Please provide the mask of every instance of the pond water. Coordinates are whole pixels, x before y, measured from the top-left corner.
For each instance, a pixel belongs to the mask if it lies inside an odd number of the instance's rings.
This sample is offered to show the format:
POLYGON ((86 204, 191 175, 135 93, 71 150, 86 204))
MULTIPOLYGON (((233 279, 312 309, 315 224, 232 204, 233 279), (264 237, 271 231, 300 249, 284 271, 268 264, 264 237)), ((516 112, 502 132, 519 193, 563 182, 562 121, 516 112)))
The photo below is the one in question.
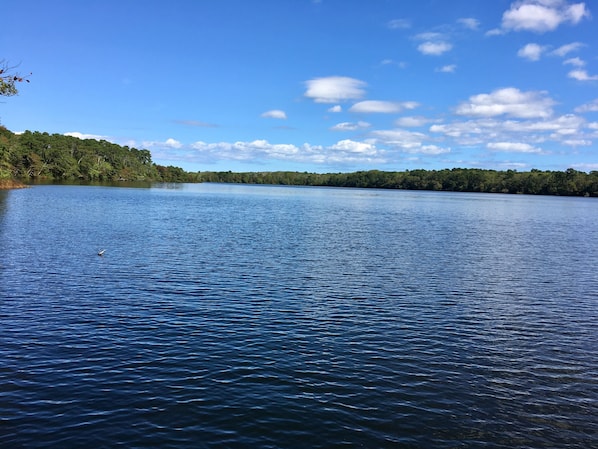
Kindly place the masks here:
POLYGON ((227 447, 296 448, 366 447, 371 448, 586 448, 598 446, 598 208, 596 199, 432 192, 201 184, 124 188, 80 186, 41 186, 0 193, 0 446, 8 448, 90 447, 99 448, 206 448, 227 447))

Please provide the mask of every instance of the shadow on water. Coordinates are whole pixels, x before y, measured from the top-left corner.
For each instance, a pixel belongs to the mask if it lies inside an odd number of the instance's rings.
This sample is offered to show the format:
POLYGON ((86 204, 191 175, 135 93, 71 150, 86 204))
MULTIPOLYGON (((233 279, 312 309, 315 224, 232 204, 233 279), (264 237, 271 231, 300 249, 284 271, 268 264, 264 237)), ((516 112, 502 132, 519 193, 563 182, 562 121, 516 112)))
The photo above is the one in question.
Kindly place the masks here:
POLYGON ((8 196, 10 191, 8 190, 0 190, 0 223, 2 222, 2 218, 3 218, 6 212, 7 208, 7 204, 8 196))
POLYGON ((145 181, 81 181, 77 180, 63 181, 38 181, 34 180, 28 183, 28 185, 35 186, 47 185, 64 186, 86 186, 109 187, 141 188, 152 188, 156 183, 145 181))

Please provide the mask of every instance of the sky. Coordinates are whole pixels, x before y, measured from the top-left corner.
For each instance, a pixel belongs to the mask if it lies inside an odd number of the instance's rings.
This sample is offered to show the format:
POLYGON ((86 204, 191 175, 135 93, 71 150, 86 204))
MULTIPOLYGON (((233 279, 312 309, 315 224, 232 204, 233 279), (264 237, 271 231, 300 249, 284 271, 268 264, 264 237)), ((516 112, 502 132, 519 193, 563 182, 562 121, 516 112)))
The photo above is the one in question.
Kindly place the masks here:
POLYGON ((505 170, 598 170, 598 0, 280 0, 30 0, 3 4, 0 32, 0 59, 31 82, 19 84, 20 94, 0 100, 0 123, 13 132, 38 131, 105 140, 151 151, 154 163, 178 166, 188 171, 304 171, 320 173, 372 170, 400 171, 417 169, 474 168, 505 170))

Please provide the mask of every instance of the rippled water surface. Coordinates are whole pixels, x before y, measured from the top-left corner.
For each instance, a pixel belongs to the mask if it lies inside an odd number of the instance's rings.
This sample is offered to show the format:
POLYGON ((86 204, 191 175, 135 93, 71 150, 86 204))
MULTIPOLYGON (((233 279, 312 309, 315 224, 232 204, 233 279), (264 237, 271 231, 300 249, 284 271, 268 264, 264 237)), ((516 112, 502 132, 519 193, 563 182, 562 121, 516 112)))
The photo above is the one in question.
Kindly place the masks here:
POLYGON ((598 202, 594 199, 421 192, 200 184, 150 189, 66 186, 40 186, 0 194, 0 447, 13 448, 206 448, 229 447, 274 448, 589 448, 598 446, 598 202))

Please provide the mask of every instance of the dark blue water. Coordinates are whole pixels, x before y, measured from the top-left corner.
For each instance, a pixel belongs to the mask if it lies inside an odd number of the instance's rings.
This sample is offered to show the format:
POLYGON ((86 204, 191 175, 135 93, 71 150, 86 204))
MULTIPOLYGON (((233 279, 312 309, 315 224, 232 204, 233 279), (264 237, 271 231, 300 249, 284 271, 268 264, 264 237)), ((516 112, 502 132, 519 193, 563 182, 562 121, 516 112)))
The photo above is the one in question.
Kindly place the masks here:
POLYGON ((60 186, 40 186, 0 194, 0 448, 213 448, 222 447, 299 448, 598 448, 598 202, 593 199, 445 193, 200 184, 146 189, 60 186))

